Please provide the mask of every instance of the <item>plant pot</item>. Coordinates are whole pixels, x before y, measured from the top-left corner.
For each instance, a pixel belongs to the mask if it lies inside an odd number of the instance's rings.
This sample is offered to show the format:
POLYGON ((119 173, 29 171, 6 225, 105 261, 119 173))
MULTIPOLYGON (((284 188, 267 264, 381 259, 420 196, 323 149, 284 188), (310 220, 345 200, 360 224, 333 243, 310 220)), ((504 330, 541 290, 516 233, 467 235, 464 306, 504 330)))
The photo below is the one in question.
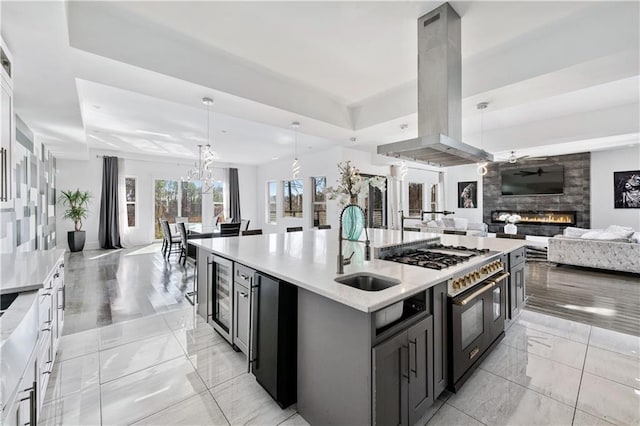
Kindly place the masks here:
POLYGON ((75 252, 82 251, 84 247, 86 238, 86 231, 68 231, 68 242, 69 248, 71 252, 75 252))
POLYGON ((517 227, 515 224, 509 223, 504 226, 504 233, 509 234, 513 234, 513 235, 517 234, 517 227))

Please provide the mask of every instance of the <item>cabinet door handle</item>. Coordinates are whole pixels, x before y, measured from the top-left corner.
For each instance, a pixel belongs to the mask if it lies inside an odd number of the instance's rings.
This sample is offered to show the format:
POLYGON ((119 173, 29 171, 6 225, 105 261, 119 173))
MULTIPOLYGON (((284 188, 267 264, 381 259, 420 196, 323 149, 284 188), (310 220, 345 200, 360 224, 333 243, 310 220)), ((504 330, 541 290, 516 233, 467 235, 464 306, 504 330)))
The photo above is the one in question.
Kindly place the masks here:
POLYGON ((59 272, 56 272, 53 277, 55 279, 59 278, 60 275, 59 272))
POLYGON ((249 297, 248 296, 248 294, 244 292, 239 292, 240 297, 245 298, 249 297))
POLYGON ((241 273, 239 273, 240 277, 244 280, 248 281, 249 280, 249 276, 241 273))
POLYGON ((409 372, 409 360, 410 356, 409 347, 406 345, 401 345, 401 371, 402 369, 402 361, 403 357, 402 352, 406 350, 407 357, 406 355, 407 368, 406 372, 402 370, 402 377, 406 378, 409 384, 411 380, 409 372))
POLYGON ((416 378, 418 377, 417 366, 417 339, 410 339, 409 342, 410 345, 413 345, 414 351, 414 368, 411 368, 411 358, 409 355, 409 368, 411 372, 413 372, 416 378))
POLYGON ((257 312, 259 312, 259 304, 260 306, 259 297, 257 300, 254 291, 259 291, 260 287, 259 280, 257 285, 251 285, 250 293, 249 310, 250 308, 249 335, 248 373, 250 371, 252 363, 258 369, 258 355, 254 357, 254 353, 259 331, 259 322, 257 325, 255 318, 257 312))

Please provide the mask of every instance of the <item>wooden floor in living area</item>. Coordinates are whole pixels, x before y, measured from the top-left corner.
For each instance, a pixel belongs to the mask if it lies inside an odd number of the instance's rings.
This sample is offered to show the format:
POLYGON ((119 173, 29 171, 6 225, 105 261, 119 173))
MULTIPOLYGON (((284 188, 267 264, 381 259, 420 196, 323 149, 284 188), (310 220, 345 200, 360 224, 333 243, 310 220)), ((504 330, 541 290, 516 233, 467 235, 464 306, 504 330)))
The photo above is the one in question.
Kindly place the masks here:
POLYGON ((546 262, 528 262, 526 269, 526 282, 528 299, 526 309, 625 333, 640 336, 640 276, 635 274, 616 273, 592 269, 562 265, 558 266, 551 265, 546 262))

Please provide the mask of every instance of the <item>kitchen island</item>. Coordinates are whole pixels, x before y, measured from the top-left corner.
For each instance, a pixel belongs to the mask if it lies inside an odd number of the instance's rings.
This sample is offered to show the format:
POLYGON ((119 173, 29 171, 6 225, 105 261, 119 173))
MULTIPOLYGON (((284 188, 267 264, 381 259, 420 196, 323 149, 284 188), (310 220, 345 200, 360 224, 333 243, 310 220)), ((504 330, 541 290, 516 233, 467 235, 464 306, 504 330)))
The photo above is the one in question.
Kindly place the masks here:
MULTIPOLYGON (((337 282, 338 231, 325 230, 243 237, 191 240, 198 248, 198 310, 209 322, 216 313, 216 291, 211 289, 210 279, 217 273, 211 270, 210 255, 232 261, 234 271, 253 271, 283 282, 297 291, 295 312, 297 333, 291 341, 297 362, 295 377, 298 410, 306 420, 313 424, 368 424, 393 422, 415 424, 447 385, 447 283, 456 275, 492 260, 508 259, 510 253, 522 250, 522 241, 463 236, 406 232, 403 240, 399 231, 369 229, 371 245, 376 253, 388 247, 437 238, 445 245, 470 247, 491 250, 485 255, 471 257, 463 263, 439 271, 379 259, 365 260, 363 243, 343 241, 343 250, 346 256, 354 253, 351 263, 344 267, 344 276, 363 273, 398 280, 398 284, 380 291, 365 291, 337 282), (388 324, 380 321, 378 314, 397 304, 404 305, 401 317, 388 324), (388 390, 401 387, 401 391, 389 394, 388 390)), ((252 319, 242 320, 248 314, 233 312, 228 328, 247 322, 251 330, 252 319)), ((247 291, 236 292, 230 289, 228 293, 235 309, 243 294, 247 291)), ((245 340, 251 341, 263 318, 259 315, 253 330, 245 340)), ((250 362, 260 357, 238 345, 248 356, 250 362)), ((229 330, 230 342, 234 343, 238 331, 229 330)), ((245 272, 238 275, 248 277, 250 272, 245 272)), ((249 282, 249 294, 253 291, 249 282)))

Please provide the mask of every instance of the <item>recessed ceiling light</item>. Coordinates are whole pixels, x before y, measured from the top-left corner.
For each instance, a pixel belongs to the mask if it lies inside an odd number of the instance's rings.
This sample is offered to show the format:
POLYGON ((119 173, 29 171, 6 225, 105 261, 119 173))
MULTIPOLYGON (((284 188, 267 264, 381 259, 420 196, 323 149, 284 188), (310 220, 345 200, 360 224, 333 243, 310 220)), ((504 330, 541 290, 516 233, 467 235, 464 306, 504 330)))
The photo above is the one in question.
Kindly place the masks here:
POLYGON ((98 109, 102 108, 101 107, 100 105, 93 105, 93 108, 98 109))
POLYGON ((140 130, 136 130, 137 133, 144 134, 152 135, 156 136, 169 137, 167 138, 172 137, 168 134, 160 133, 150 131, 140 130))
POLYGON ((276 160, 280 158, 278 156, 274 156, 273 158, 272 156, 272 160, 276 160))
POLYGON ((222 133, 226 134, 227 132, 227 130, 223 130, 225 129, 221 130, 221 134, 222 133))
POLYGON ((353 144, 354 143, 357 141, 356 137, 351 137, 350 140, 353 144))

